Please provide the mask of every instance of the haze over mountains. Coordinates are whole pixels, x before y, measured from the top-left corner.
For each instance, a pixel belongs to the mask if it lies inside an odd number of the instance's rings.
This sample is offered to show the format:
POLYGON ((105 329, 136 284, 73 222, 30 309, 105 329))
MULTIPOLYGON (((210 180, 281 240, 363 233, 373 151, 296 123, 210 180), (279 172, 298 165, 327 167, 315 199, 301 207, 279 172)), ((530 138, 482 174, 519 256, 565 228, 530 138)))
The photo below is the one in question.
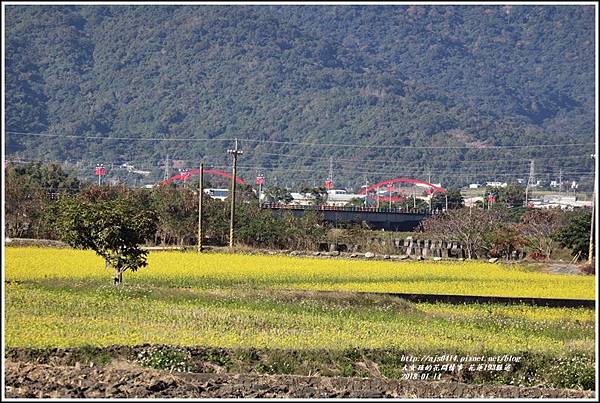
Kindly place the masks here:
POLYGON ((162 165, 166 155, 194 168, 201 159, 215 167, 229 165, 228 149, 233 137, 255 141, 241 141, 240 175, 248 180, 261 171, 270 185, 276 175, 279 185, 321 182, 327 176, 331 156, 336 184, 348 187, 399 176, 427 179, 447 185, 459 185, 474 181, 525 178, 533 158, 539 179, 556 179, 562 169, 563 179, 592 183, 595 118, 594 55, 595 50, 594 6, 54 6, 6 6, 6 90, 6 154, 23 158, 109 164, 128 162, 153 172, 152 180, 162 178, 162 165), (157 141, 157 139, 213 139, 209 141, 157 141), (143 138, 148 140, 101 140, 110 137, 143 138), (345 144, 312 146, 305 143, 345 144))

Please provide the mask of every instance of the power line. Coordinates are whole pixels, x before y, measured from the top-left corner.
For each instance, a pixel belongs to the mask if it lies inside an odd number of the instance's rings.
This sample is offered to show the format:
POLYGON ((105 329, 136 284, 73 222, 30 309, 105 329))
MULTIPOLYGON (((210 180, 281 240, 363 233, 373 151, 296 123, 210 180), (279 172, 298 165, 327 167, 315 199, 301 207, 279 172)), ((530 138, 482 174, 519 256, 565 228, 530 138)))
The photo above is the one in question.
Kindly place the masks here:
MULTIPOLYGON (((284 156, 289 157, 296 157, 308 159, 324 160, 328 160, 332 157, 318 156, 314 156, 302 154, 280 153, 276 153, 257 151, 256 154, 259 155, 284 156)), ((506 159, 496 159, 474 160, 454 160, 450 162, 465 163, 472 163, 478 162, 482 163, 497 162, 507 162, 518 161, 529 162, 531 158, 510 158, 506 159)), ((401 162, 399 158, 388 159, 366 158, 362 159, 350 158, 335 158, 336 162, 342 161, 353 162, 377 162, 386 163, 401 162)), ((579 158, 584 160, 585 156, 576 156, 549 158, 534 158, 539 161, 548 160, 558 160, 579 158)))
MULTIPOLYGON (((422 146, 400 145, 362 145, 356 144, 305 142, 280 141, 272 140, 250 139, 237 139, 241 142, 245 142, 277 144, 322 147, 338 147, 361 148, 388 149, 472 149, 476 150, 497 149, 528 148, 553 147, 586 146, 595 145, 595 143, 572 143, 550 144, 510 145, 469 146, 422 146)), ((83 140, 89 139, 94 140, 140 141, 187 141, 185 142, 200 141, 230 142, 236 139, 212 138, 164 138, 149 137, 145 138, 139 137, 115 137, 93 136, 85 136, 45 133, 32 133, 9 131, 5 133, 42 137, 73 138, 83 140)))
POLYGON ((43 133, 30 133, 22 132, 6 131, 6 133, 40 137, 69 138, 84 140, 90 139, 91 140, 106 140, 129 141, 216 141, 229 142, 235 140, 233 139, 190 138, 159 138, 125 137, 117 137, 95 136, 85 136, 61 134, 43 133))
MULTIPOLYGON (((426 168, 420 169, 405 166, 401 168, 392 170, 358 170, 354 167, 350 168, 339 168, 340 171, 352 173, 357 173, 371 175, 405 175, 409 174, 413 175, 426 174, 429 172, 426 168)), ((272 171, 285 172, 307 172, 319 175, 319 171, 311 166, 304 166, 288 168, 277 166, 259 166, 254 165, 250 166, 240 166, 239 168, 250 170, 272 171)), ((453 168, 430 171, 433 176, 468 177, 473 176, 473 174, 456 175, 462 173, 463 169, 453 168)), ((528 172, 499 173, 496 171, 483 171, 479 170, 476 176, 522 176, 527 177, 528 172)), ((230 165, 226 165, 225 162, 219 161, 209 165, 211 168, 224 169, 230 168, 230 165)), ((563 171, 563 174, 570 175, 587 175, 591 172, 583 169, 578 171, 563 171)), ((554 170, 536 171, 541 175, 552 175, 558 172, 554 170)), ((30 162, 56 162, 54 161, 32 160, 27 160, 30 162)), ((95 163, 89 163, 83 166, 94 167, 95 163)))
MULTIPOLYGON (((429 163, 435 165, 441 165, 442 170, 447 164, 454 168, 456 165, 479 164, 489 165, 491 163, 528 163, 532 158, 522 158, 512 159, 507 159, 466 160, 438 161, 429 163)), ((409 161, 381 159, 360 159, 338 158, 334 162, 347 163, 380 163, 388 165, 393 164, 401 164, 406 167, 410 167, 413 165, 421 166, 421 161, 409 161)), ((101 160, 105 164, 122 165, 125 163, 129 163, 139 167, 153 167, 164 166, 164 160, 157 159, 153 162, 143 161, 123 158, 118 161, 109 161, 101 160)), ((320 161, 328 161, 330 157, 307 156, 299 154, 273 153, 256 153, 259 155, 273 155, 287 157, 297 157, 309 160, 320 160, 314 164, 322 163, 320 161)), ((92 165, 97 162, 87 161, 72 162, 68 161, 59 161, 55 159, 35 159, 19 158, 13 162, 24 162, 28 161, 35 162, 53 162, 75 164, 92 165)), ((543 158, 535 158, 536 161, 559 161, 576 159, 580 160, 584 157, 578 156, 571 156, 569 157, 543 158)), ((174 158, 178 161, 196 163, 196 159, 188 159, 174 158)), ((205 156, 207 161, 213 158, 220 158, 216 157, 205 156)), ((11 161, 11 156, 6 159, 11 161)))

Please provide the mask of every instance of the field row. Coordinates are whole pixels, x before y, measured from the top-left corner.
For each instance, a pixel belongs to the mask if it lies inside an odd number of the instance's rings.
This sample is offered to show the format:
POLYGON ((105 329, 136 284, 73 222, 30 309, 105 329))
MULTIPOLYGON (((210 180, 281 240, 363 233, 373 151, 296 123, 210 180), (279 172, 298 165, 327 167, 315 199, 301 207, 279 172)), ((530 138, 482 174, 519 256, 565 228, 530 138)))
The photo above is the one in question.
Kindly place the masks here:
POLYGON ((312 348, 338 349, 343 348, 394 348, 415 352, 448 351, 468 353, 515 353, 515 348, 522 352, 556 353, 571 351, 593 352, 594 326, 594 311, 586 309, 485 305, 414 304, 389 297, 366 297, 351 293, 334 293, 325 297, 310 292, 277 290, 231 289, 163 288, 152 286, 127 285, 118 290, 108 284, 86 292, 80 288, 69 290, 62 286, 52 287, 50 281, 43 286, 31 284, 8 285, 6 296, 6 342, 8 346, 35 347, 63 347, 89 345, 106 346, 117 344, 135 345, 144 343, 225 347, 251 347, 303 349, 312 348))

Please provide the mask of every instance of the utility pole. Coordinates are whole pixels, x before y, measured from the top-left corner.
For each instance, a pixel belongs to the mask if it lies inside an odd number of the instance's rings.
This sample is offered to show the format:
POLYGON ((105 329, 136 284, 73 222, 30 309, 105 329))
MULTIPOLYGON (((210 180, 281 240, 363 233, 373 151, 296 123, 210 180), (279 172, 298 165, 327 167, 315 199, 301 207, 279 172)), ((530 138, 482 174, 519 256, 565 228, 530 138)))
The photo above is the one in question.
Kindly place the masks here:
MULTIPOLYGON (((594 229, 595 207, 595 200, 597 188, 597 178, 594 177, 594 188, 592 196, 592 209, 591 216, 590 235, 588 255, 588 264, 592 264, 593 260, 594 248, 594 229)), ((591 157, 595 159, 596 155, 592 153, 591 157)))
POLYGON ((262 186, 264 183, 264 175, 261 173, 257 178, 256 183, 257 183, 259 187, 258 192, 258 203, 260 209, 262 203, 261 200, 262 190, 262 186))
POLYGON ((204 191, 203 184, 204 168, 204 164, 202 163, 200 164, 199 183, 199 192, 198 205, 199 209, 198 220, 198 252, 202 252, 203 244, 203 230, 202 226, 203 210, 203 195, 204 191))
POLYGON ((234 242, 234 231, 235 209, 235 182, 237 167, 237 156, 243 154, 243 151, 238 149, 238 141, 236 137, 235 142, 235 148, 227 150, 227 154, 232 154, 233 160, 232 174, 231 183, 231 197, 230 220, 229 248, 233 248, 234 242))
POLYGON ((588 262, 590 265, 593 261, 594 247, 594 229, 595 207, 595 202, 596 186, 596 182, 594 185, 594 191, 592 195, 592 210, 591 214, 590 237, 589 245, 588 258, 588 262))
POLYGON ((528 205, 529 195, 529 189, 530 187, 533 183, 535 172, 535 164, 534 160, 530 160, 530 170, 527 184, 525 192, 525 207, 529 206, 528 205))
POLYGON ((434 192, 432 192, 429 196, 428 200, 429 214, 432 214, 432 201, 434 194, 434 192))
POLYGON ((168 152, 167 151, 165 162, 165 167, 164 180, 166 180, 170 177, 169 156, 168 152))
POLYGON ((445 197, 445 209, 447 213, 448 210, 448 197, 446 192, 445 197))
POLYGON ((560 169, 559 172, 559 193, 562 193, 562 169, 560 169))

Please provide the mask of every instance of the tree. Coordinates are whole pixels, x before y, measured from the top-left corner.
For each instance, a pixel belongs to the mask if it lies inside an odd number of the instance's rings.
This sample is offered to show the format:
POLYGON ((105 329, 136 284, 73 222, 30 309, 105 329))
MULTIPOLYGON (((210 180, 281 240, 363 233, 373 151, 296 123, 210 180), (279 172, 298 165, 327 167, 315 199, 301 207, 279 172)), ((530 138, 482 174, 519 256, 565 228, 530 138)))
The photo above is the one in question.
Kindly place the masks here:
POLYGON ((5 182, 5 199, 6 203, 5 212, 7 236, 16 237, 55 238, 54 223, 56 216, 56 210, 55 201, 64 195, 73 194, 79 189, 79 181, 71 174, 64 171, 61 166, 55 163, 44 165, 38 162, 26 164, 8 164, 5 170, 6 177, 5 182))
POLYGON ((17 237, 32 236, 32 229, 39 217, 45 203, 45 194, 40 184, 35 182, 29 175, 20 174, 18 170, 10 164, 5 171, 6 175, 5 182, 5 203, 6 235, 10 237, 17 237))
POLYGON ((152 205, 158 216, 158 231, 157 235, 160 239, 162 244, 166 244, 168 240, 174 240, 178 245, 183 245, 187 238, 196 236, 198 217, 198 195, 189 189, 166 186, 153 189, 151 197, 152 205))
POLYGON ((89 249, 94 251, 104 259, 108 266, 115 270, 114 285, 121 285, 123 273, 128 270, 135 271, 147 265, 146 259, 148 251, 141 249, 140 245, 153 237, 156 230, 156 213, 149 209, 143 209, 130 203, 125 199, 121 199, 98 202, 80 202, 70 199, 63 199, 61 203, 62 212, 60 221, 62 240, 74 248, 89 249))
POLYGON ((467 258, 471 259, 480 255, 489 249, 489 234, 497 228, 499 224, 503 222, 504 218, 501 212, 494 209, 488 210, 462 208, 460 209, 450 210, 442 214, 436 215, 421 222, 421 230, 434 239, 439 239, 447 241, 457 241, 462 245, 467 254, 467 258))
POLYGON ((523 206, 525 199, 525 188, 517 183, 510 183, 505 188, 497 187, 486 187, 485 197, 492 196, 496 197, 496 203, 504 203, 507 207, 514 208, 523 206))
POLYGON ((460 208, 464 206, 464 200, 462 195, 459 189, 449 189, 444 193, 437 192, 432 196, 431 202, 432 210, 442 210, 446 208, 446 196, 447 200, 448 209, 456 209, 460 208))
POLYGON ((579 256, 579 259, 587 259, 589 252, 589 243, 591 220, 591 213, 587 211, 574 211, 567 214, 565 214, 564 225, 556 234, 554 239, 559 243, 561 247, 565 247, 571 249, 571 256, 579 256))
POLYGON ((309 195, 312 199, 312 205, 321 205, 326 204, 328 196, 327 189, 323 187, 314 187, 312 188, 306 187, 301 189, 300 193, 309 195))
POLYGON ((544 210, 538 209, 532 209, 523 214, 519 227, 522 235, 527 242, 528 247, 535 253, 539 253, 547 259, 549 259, 555 246, 554 238, 562 225, 562 220, 563 212, 558 208, 544 210))
POLYGON ((497 228, 490 233, 487 239, 489 244, 489 255, 492 257, 505 257, 508 261, 514 252, 522 251, 525 242, 520 234, 519 230, 515 224, 500 224, 497 228))
POLYGON ((292 201, 293 199, 289 191, 286 189, 274 186, 269 188, 265 191, 265 199, 267 203, 277 203, 286 204, 292 201))

